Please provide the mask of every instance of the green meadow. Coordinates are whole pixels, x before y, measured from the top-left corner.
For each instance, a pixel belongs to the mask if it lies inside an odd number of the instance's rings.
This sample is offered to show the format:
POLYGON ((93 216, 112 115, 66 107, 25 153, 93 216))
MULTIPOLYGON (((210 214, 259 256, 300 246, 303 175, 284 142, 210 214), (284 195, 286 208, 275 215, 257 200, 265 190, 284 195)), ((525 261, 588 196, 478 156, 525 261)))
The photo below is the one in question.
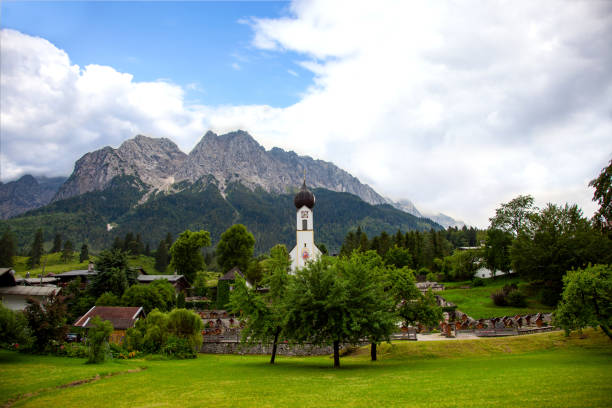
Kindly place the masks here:
MULTIPOLYGON (((72 258, 72 259, 66 262, 61 260, 61 253, 52 253, 43 255, 41 259, 41 265, 34 268, 28 268, 27 263, 29 257, 23 256, 18 256, 14 257, 15 265, 13 268, 19 276, 23 277, 29 271, 32 278, 37 277, 41 274, 56 273, 61 273, 74 270, 86 270, 88 267, 88 262, 78 262, 78 250, 72 258)), ((142 267, 148 274, 160 274, 154 269, 155 259, 152 257, 141 255, 128 257, 128 265, 131 267, 142 267)), ((92 255, 90 257, 93 261, 96 257, 92 255)))
POLYGON ((551 312, 554 308, 541 304, 535 296, 527 297, 527 306, 518 308, 509 306, 496 306, 490 296, 494 292, 502 289, 504 285, 512 283, 516 284, 520 287, 526 284, 518 278, 499 277, 494 279, 484 279, 485 286, 475 287, 471 287, 468 289, 460 288, 472 285, 470 281, 460 282, 445 282, 446 291, 436 292, 446 300, 455 303, 461 311, 476 319, 529 314, 541 312, 551 312))
POLYGON ((100 365, 86 365, 83 360, 45 356, 31 356, 8 351, 0 351, 0 404, 18 407, 202 407, 432 407, 612 407, 612 343, 600 333, 591 330, 566 338, 559 332, 509 338, 421 342, 407 342, 381 345, 378 362, 370 362, 368 348, 358 349, 341 359, 341 369, 334 369, 329 356, 300 358, 279 356, 274 366, 268 364, 268 356, 201 355, 195 360, 168 361, 132 360, 111 361, 100 365))

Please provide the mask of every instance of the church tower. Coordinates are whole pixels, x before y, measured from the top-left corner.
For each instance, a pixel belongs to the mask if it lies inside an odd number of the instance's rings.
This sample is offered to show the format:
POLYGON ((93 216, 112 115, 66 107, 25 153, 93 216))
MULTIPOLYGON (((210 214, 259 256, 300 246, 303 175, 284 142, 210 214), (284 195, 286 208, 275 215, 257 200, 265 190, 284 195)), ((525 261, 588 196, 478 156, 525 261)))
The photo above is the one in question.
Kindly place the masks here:
POLYGON ((320 257, 321 253, 314 243, 314 231, 313 208, 315 204, 315 197, 313 193, 307 189, 304 178, 304 182, 300 190, 296 195, 294 199, 294 204, 297 210, 296 217, 296 238, 297 244, 290 253, 290 256, 292 261, 291 270, 294 271, 305 266, 308 261, 316 260, 320 257))

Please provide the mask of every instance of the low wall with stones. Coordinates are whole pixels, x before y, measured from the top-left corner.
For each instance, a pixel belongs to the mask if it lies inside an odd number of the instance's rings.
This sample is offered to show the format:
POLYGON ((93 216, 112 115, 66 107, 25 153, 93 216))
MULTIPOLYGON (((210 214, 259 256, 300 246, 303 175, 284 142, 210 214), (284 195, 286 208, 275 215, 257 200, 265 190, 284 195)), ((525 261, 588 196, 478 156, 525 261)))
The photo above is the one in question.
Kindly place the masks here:
MULTIPOLYGON (((255 354, 270 355, 272 351, 272 344, 245 345, 239 342, 227 341, 222 342, 205 342, 200 349, 200 353, 215 354, 255 354)), ((333 354, 333 348, 331 345, 327 346, 322 346, 310 344, 298 345, 293 345, 282 343, 277 345, 277 355, 290 356, 311 356, 328 355, 333 354)))

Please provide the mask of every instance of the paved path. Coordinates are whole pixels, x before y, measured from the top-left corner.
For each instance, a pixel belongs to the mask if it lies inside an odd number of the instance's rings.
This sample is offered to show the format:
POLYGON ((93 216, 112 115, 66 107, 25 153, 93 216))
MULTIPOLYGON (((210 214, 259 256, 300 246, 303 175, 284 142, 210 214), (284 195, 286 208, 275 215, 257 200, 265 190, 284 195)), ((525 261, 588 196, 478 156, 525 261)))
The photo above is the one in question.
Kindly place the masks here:
MULTIPOLYGON (((494 337, 479 337, 472 333, 462 333, 457 337, 453 337, 449 338, 444 336, 440 333, 430 334, 421 334, 417 333, 417 341, 447 341, 458 340, 477 339, 496 338, 494 337)), ((530 336, 542 334, 549 333, 552 331, 547 331, 539 333, 534 333, 526 334, 530 336)), ((515 336, 502 336, 505 337, 517 337, 515 336)), ((553 331, 558 331, 562 329, 553 330, 553 331)))

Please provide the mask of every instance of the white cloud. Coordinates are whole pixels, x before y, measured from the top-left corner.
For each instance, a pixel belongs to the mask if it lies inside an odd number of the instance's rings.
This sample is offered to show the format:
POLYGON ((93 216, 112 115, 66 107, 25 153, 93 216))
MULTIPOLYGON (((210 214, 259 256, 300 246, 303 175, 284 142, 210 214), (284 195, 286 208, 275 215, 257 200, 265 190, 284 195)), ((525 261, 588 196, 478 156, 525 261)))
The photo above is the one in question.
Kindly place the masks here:
POLYGON ((203 113, 196 107, 190 107, 183 104, 184 92, 182 88, 169 82, 134 82, 132 75, 118 72, 109 66, 89 65, 84 68, 71 64, 68 55, 46 40, 26 35, 13 30, 3 29, 1 33, 1 125, 2 161, 0 165, 2 179, 7 180, 29 173, 52 175, 69 175, 75 162, 82 154, 106 145, 117 146, 124 140, 140 133, 158 137, 170 137, 185 149, 191 149, 194 139, 202 135, 207 126, 203 113))
POLYGON ((392 199, 408 198, 424 208, 444 213, 484 227, 497 206, 519 194, 533 194, 539 202, 577 202, 589 215, 594 209, 587 183, 596 176, 612 155, 612 48, 612 6, 607 2, 536 2, 425 2, 351 3, 319 1, 296 1, 291 5, 289 18, 248 20, 254 31, 253 45, 269 52, 291 51, 303 55, 300 66, 314 73, 314 80, 299 102, 283 109, 267 106, 197 106, 184 103, 184 90, 168 81, 140 83, 110 67, 71 65, 67 55, 46 41, 8 30, 2 30, 2 179, 7 179, 31 170, 34 162, 43 171, 66 171, 79 155, 107 144, 115 145, 137 133, 170 137, 187 152, 208 128, 220 132, 241 128, 250 131, 266 148, 277 146, 336 163, 392 199))

